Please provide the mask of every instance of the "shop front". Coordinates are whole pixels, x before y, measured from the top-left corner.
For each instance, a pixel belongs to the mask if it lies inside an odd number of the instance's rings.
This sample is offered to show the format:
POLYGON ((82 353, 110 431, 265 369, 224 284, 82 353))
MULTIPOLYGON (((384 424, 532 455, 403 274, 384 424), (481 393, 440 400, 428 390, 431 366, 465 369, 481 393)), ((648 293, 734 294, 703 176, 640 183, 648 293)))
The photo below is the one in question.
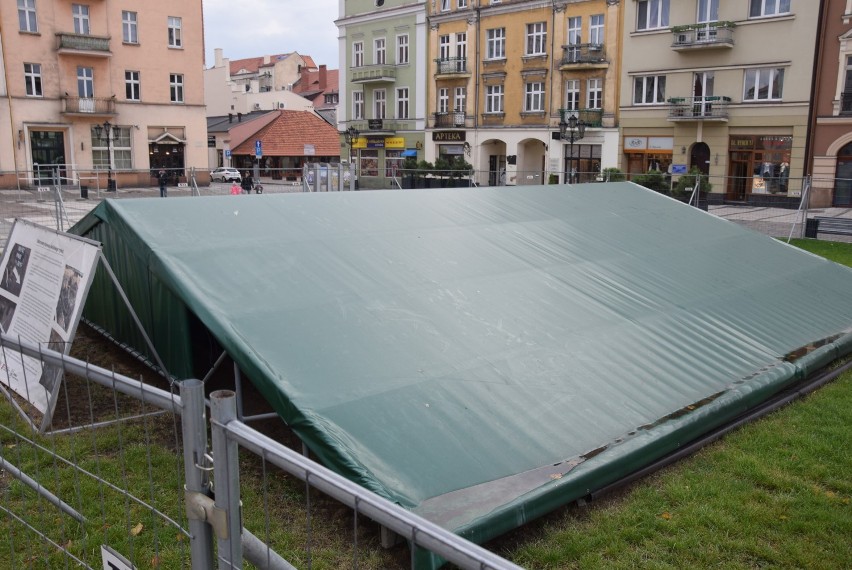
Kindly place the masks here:
POLYGON ((402 163, 406 155, 410 155, 413 149, 406 149, 406 137, 368 135, 360 137, 353 142, 352 149, 356 155, 358 180, 361 188, 384 188, 397 187, 402 167, 402 163))
POLYGON ((729 167, 726 194, 726 199, 736 201, 747 201, 752 194, 788 194, 789 185, 790 158, 792 146, 792 136, 776 135, 732 135, 729 139, 729 167))
POLYGON ((653 171, 667 173, 673 160, 673 137, 641 136, 627 136, 623 139, 626 170, 629 179, 632 175, 643 174, 653 171))

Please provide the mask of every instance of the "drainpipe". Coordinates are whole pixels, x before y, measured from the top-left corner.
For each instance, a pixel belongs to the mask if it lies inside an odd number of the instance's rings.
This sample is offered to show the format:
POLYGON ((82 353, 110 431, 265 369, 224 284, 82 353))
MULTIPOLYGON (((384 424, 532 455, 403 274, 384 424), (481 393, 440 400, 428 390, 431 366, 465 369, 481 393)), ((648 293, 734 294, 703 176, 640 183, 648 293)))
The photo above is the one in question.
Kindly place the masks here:
POLYGON ((479 154, 476 150, 479 146, 479 139, 480 89, 481 66, 480 53, 481 31, 481 9, 478 1, 474 0, 475 4, 474 12, 475 38, 476 36, 475 60, 474 60, 476 71, 475 75, 474 110, 474 140, 473 151, 477 154, 472 156, 474 171, 477 171, 479 154))
POLYGON ((5 46, 2 17, 0 19, 0 50, 2 50, 3 58, 4 76, 9 107, 10 131, 13 141, 12 147, 16 178, 17 188, 20 192, 20 177, 17 150, 17 146, 22 140, 15 135, 15 125, 13 117, 13 109, 11 92, 8 73, 8 65, 6 61, 6 50, 5 46))

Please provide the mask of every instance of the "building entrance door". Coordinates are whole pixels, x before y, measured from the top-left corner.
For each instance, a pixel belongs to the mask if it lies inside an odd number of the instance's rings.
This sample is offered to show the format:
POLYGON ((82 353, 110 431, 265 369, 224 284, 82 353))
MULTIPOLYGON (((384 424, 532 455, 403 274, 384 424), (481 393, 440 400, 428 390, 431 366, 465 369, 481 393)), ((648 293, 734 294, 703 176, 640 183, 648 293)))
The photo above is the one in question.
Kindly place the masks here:
POLYGON ((54 174, 58 175, 60 185, 66 176, 66 163, 64 137, 64 131, 30 131, 31 152, 33 167, 33 180, 36 185, 48 185, 52 183, 54 174))

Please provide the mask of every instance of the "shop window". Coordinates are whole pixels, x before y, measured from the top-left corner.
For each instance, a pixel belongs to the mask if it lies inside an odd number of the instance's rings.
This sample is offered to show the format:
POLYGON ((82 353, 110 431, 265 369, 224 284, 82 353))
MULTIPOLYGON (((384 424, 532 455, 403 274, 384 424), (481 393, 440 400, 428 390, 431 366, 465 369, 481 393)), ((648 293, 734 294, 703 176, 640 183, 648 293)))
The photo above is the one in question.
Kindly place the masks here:
POLYGON ((359 158, 360 160, 360 176, 365 177, 376 177, 379 175, 378 166, 378 150, 361 150, 359 158))

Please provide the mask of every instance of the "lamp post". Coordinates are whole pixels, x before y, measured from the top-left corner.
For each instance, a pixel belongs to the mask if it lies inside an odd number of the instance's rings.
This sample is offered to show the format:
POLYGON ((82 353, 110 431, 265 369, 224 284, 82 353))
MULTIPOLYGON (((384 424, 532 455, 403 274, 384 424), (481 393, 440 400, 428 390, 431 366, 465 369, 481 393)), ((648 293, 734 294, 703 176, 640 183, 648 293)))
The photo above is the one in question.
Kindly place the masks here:
POLYGON ((112 158, 111 147, 112 133, 117 128, 108 121, 106 121, 101 125, 94 125, 94 129, 98 138, 101 138, 102 134, 105 134, 107 142, 108 160, 108 180, 107 191, 116 191, 116 186, 112 176, 112 158))
MULTIPOLYGON (((351 126, 343 132, 345 140, 348 147, 349 157, 349 168, 352 169, 352 147, 354 143, 358 138, 360 134, 359 130, 354 127, 355 126, 351 126)), ((357 167, 356 165, 355 174, 355 189, 357 189, 357 167)))
POLYGON ((569 143, 569 168, 567 169, 568 179, 568 183, 574 183, 574 178, 575 170, 573 166, 574 160, 573 148, 575 141, 582 139, 584 137, 587 124, 578 118, 575 114, 571 114, 566 121, 564 111, 559 122, 560 135, 560 139, 569 143))

